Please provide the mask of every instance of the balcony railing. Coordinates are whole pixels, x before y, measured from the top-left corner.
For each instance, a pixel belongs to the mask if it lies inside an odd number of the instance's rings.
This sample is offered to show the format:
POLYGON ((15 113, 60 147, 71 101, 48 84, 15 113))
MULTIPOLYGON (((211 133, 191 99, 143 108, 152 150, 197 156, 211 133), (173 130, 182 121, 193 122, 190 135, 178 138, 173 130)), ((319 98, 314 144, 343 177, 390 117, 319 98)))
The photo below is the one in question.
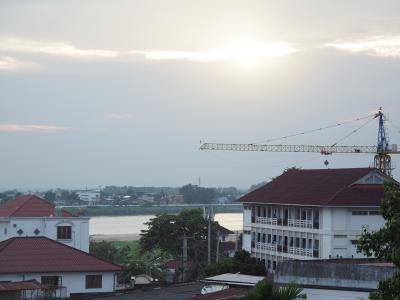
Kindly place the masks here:
POLYGON ((303 248, 295 247, 289 247, 288 253, 296 255, 304 256, 313 257, 313 253, 312 249, 303 248))
POLYGON ((318 229, 319 227, 319 223, 314 222, 314 226, 313 227, 313 222, 310 220, 289 219, 263 217, 253 217, 252 219, 253 223, 273 225, 280 225, 294 227, 309 228, 313 228, 318 229))
POLYGON ((288 219, 288 226, 295 227, 309 228, 313 228, 313 224, 312 221, 306 220, 292 219, 288 219))
POLYGON ((278 219, 276 218, 260 217, 256 217, 255 221, 256 223, 265 224, 274 225, 278 225, 278 219))
POLYGON ((272 244, 268 243, 257 242, 256 244, 256 248, 260 250, 275 251, 277 251, 277 246, 276 244, 272 244))

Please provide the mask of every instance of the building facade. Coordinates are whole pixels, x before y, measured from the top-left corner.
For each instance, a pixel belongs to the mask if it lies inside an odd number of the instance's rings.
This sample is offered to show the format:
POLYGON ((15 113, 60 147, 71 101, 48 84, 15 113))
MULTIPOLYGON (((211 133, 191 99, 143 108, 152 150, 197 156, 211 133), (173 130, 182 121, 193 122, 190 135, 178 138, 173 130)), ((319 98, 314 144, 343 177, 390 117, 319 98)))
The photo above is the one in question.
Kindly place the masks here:
POLYGON ((122 267, 96 257, 77 249, 44 237, 15 237, 6 240, 0 243, 0 281, 11 282, 26 281, 35 280, 43 285, 55 289, 64 289, 66 298, 73 294, 81 294, 114 292, 117 284, 117 273, 121 271, 122 267))
POLYGON ((356 258, 362 256, 356 252, 356 242, 361 233, 363 226, 368 225, 370 229, 377 230, 385 223, 379 211, 380 201, 383 196, 383 183, 385 179, 385 175, 376 169, 366 168, 350 169, 301 170, 297 169, 289 170, 269 183, 244 196, 238 200, 244 204, 243 219, 243 249, 251 253, 253 257, 265 262, 266 268, 270 271, 275 271, 278 261, 294 259, 301 260, 339 258, 356 258))
POLYGON ((44 236, 80 250, 87 252, 89 251, 89 218, 76 216, 64 210, 56 208, 54 204, 34 195, 24 195, 16 198, 4 204, 0 205, 0 241, 15 237, 19 237, 44 236))
POLYGON ((93 205, 97 203, 101 200, 100 195, 100 191, 94 190, 84 190, 82 191, 78 191, 76 192, 80 200, 85 202, 89 205, 93 205))

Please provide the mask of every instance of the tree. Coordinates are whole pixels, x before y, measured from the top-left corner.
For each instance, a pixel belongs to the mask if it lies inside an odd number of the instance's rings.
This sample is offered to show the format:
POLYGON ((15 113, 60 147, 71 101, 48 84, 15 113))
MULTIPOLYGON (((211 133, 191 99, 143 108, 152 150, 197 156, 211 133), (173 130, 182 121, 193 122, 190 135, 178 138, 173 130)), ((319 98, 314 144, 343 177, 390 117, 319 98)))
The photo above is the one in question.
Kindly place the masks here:
POLYGON ((189 184, 180 188, 179 192, 182 194, 184 198, 186 203, 211 203, 214 198, 215 198, 216 194, 216 193, 215 189, 211 188, 206 188, 200 187, 196 185, 189 184))
POLYGON ((246 300, 289 300, 302 299, 306 299, 306 295, 302 292, 304 291, 296 285, 292 284, 286 286, 278 287, 273 286, 272 282, 266 280, 262 280, 256 284, 256 285, 246 296, 241 299, 246 300))
POLYGON ((45 199, 50 202, 55 202, 56 200, 56 194, 51 190, 50 190, 46 192, 44 196, 45 199))
MULTIPOLYGON (((148 251, 158 247, 163 253, 167 253, 174 257, 182 255, 182 240, 185 235, 188 239, 188 252, 189 258, 195 262, 201 262, 206 260, 207 254, 207 222, 203 217, 202 210, 198 209, 186 209, 181 211, 178 215, 162 214, 158 215, 146 223, 148 229, 142 231, 140 241, 140 245, 142 252, 148 251)), ((215 250, 216 238, 215 224, 212 225, 212 246, 215 250)))
MULTIPOLYGON (((378 258, 393 262, 396 267, 400 269, 400 189, 398 184, 393 179, 384 183, 384 197, 381 203, 381 214, 385 221, 385 225, 379 230, 375 232, 370 231, 368 227, 363 227, 363 232, 358 242, 357 250, 369 257, 374 256, 378 258)), ((370 299, 377 300, 400 299, 400 273, 398 271, 393 277, 380 282, 377 291, 370 294, 370 299)))

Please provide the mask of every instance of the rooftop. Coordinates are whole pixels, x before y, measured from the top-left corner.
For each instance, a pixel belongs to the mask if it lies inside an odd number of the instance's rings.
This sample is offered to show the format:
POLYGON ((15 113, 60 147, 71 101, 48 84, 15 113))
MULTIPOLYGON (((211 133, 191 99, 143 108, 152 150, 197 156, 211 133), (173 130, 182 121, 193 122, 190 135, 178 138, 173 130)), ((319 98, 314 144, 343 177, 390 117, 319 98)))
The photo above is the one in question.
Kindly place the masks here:
POLYGON ((63 244, 45 237, 14 237, 0 243, 0 273, 24 273, 29 272, 33 273, 44 272, 87 272, 108 271, 112 272, 121 271, 122 267, 105 260, 100 259, 87 253, 63 244))
POLYGON ((244 288, 229 288, 224 290, 223 290, 206 294, 202 295, 197 295, 191 298, 188 299, 190 300, 222 300, 235 299, 239 299, 245 296, 249 291, 248 289, 244 288))
POLYGON ((237 273, 233 274, 234 273, 224 273, 226 274, 222 274, 206 278, 201 281, 208 282, 210 282, 224 284, 233 285, 250 286, 254 286, 260 281, 264 280, 266 278, 262 276, 257 276, 241 274, 237 273))
MULTIPOLYGON (((0 205, 0 217, 48 217, 55 216, 55 212, 56 208, 54 204, 47 201, 35 195, 22 195, 24 196, 19 196, 12 200, 0 205)), ((65 210, 60 210, 61 217, 77 217, 69 212, 65 210)))
POLYGON ((382 182, 372 184, 360 183, 360 180, 369 176, 377 176, 384 177, 385 175, 375 168, 346 168, 342 169, 310 169, 306 170, 298 169, 290 169, 263 186, 241 197, 237 202, 248 203, 262 203, 317 206, 364 206, 375 207, 380 206, 380 202, 383 196, 384 187, 382 182))

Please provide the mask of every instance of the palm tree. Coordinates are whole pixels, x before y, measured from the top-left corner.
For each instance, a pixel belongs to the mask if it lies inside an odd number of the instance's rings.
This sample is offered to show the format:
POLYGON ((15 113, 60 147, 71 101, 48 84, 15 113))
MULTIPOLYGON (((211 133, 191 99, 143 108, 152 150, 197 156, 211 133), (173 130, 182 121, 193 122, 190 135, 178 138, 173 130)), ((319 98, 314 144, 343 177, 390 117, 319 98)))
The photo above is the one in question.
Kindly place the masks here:
POLYGON ((272 282, 264 280, 258 283, 246 296, 241 299, 246 300, 289 300, 302 299, 306 299, 306 296, 301 288, 294 284, 292 284, 285 286, 274 288, 272 282))

